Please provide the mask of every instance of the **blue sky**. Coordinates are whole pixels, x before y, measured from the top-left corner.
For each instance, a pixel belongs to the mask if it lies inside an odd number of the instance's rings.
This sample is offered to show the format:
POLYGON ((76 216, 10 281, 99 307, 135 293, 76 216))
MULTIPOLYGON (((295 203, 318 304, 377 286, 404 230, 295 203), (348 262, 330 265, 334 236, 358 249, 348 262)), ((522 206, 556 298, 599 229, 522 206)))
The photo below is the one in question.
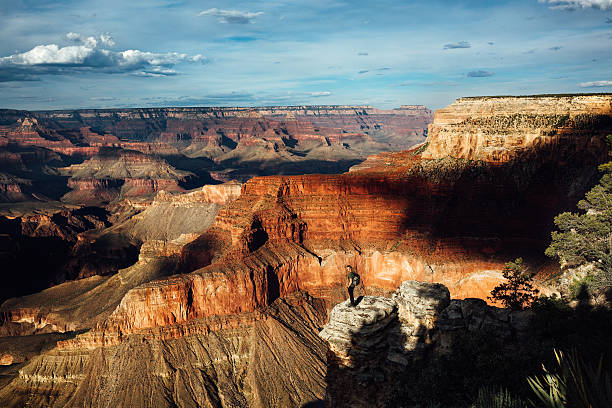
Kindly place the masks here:
POLYGON ((446 106, 458 97, 480 95, 591 92, 612 92, 612 0, 419 1, 364 1, 320 0, 280 2, 159 0, 139 1, 107 0, 0 0, 0 108, 40 109, 178 106, 246 106, 320 104, 366 104, 388 109, 403 104, 424 104, 434 109, 446 106))

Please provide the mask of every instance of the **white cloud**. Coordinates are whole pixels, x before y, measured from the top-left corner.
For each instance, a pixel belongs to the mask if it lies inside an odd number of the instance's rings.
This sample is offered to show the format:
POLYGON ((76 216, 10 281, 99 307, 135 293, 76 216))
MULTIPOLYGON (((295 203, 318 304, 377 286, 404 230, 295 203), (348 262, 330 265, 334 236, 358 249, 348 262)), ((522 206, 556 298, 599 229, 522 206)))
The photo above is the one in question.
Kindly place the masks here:
MULTIPOLYGON (((87 37, 83 37, 80 33, 70 32, 66 34, 66 38, 70 41, 79 44, 83 45, 90 48, 95 48, 98 44, 98 38, 91 36, 87 37)), ((112 42, 111 38, 105 35, 101 35, 100 38, 103 44, 108 45, 104 42, 108 39, 112 42)), ((114 43, 110 46, 114 45, 114 43)))
POLYGON ((111 47, 115 46, 115 42, 113 38, 108 34, 103 34, 101 35, 100 36, 100 40, 104 46, 111 47))
POLYGON ((172 67, 180 63, 186 63, 207 62, 206 58, 199 54, 191 56, 187 54, 173 52, 162 54, 136 50, 113 51, 101 47, 115 45, 113 40, 108 34, 100 35, 100 41, 93 37, 84 38, 78 34, 71 32, 66 35, 67 39, 81 44, 61 47, 55 44, 39 45, 26 52, 0 58, 0 81, 21 80, 30 79, 37 74, 64 74, 82 71, 95 71, 109 73, 120 73, 131 72, 143 76, 168 76, 178 74, 172 67))
POLYGON ((580 83, 579 86, 584 88, 595 87, 612 87, 612 81, 607 81, 603 80, 605 81, 600 81, 586 82, 580 83))
POLYGON ((318 97, 327 96, 331 95, 331 92, 327 91, 318 91, 316 92, 311 92, 310 95, 314 97, 318 97))
POLYGON ((66 38, 71 41, 78 42, 80 42, 81 38, 81 35, 77 33, 71 32, 70 32, 66 34, 66 38))
POLYGON ((231 24, 243 24, 254 23, 255 17, 265 14, 262 12, 244 12, 236 10, 225 10, 213 8, 206 10, 202 11, 197 16, 210 15, 217 17, 220 23, 231 24))
POLYGON ((542 3, 546 3, 551 4, 550 8, 555 9, 562 9, 571 10, 579 8, 593 8, 606 10, 607 9, 612 9, 612 0, 538 0, 542 3))

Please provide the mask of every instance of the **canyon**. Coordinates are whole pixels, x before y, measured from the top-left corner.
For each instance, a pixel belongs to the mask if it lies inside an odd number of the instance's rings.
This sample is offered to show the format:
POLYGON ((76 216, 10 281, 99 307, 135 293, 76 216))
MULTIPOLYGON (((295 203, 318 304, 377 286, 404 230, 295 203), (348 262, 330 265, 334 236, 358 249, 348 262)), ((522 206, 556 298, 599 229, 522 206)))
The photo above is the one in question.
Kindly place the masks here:
MULTIPOLYGON (((45 203, 61 201, 66 204, 104 205, 129 197, 150 196, 161 190, 182 191, 206 184, 237 180, 243 182, 256 175, 323 173, 343 172, 373 153, 390 150, 402 150, 422 141, 433 115, 425 106, 404 106, 391 110, 381 110, 366 106, 288 106, 263 108, 182 108, 45 111, 36 112, 0 110, 0 202, 8 203, 23 202, 45 203), (140 169, 131 168, 137 161, 140 169)), ((4 206, 14 212, 21 206, 4 206)))
MULTIPOLYGON (((376 122, 388 114, 368 107, 356 116, 354 107, 336 107, 338 114, 316 108, 222 109, 191 109, 42 112, 35 118, 51 128, 87 126, 97 134, 126 138, 122 125, 141 130, 139 150, 106 166, 98 153, 121 146, 101 146, 83 162, 61 163, 61 177, 82 181, 76 191, 101 188, 90 179, 125 180, 114 187, 122 198, 106 208, 95 228, 72 232, 74 259, 87 259, 94 253, 101 259, 132 259, 131 264, 100 268, 76 262, 70 280, 38 292, 8 299, 0 306, 0 335, 4 368, 0 368, 0 404, 7 406, 253 406, 302 406, 326 399, 334 406, 343 406, 334 395, 341 386, 359 378, 337 376, 354 363, 335 346, 323 327, 334 320, 345 297, 344 265, 352 264, 363 278, 358 291, 364 307, 379 307, 386 324, 399 318, 431 328, 443 308, 466 309, 451 299, 484 298, 502 279, 503 264, 521 255, 541 284, 558 266, 543 257, 556 213, 570 209, 598 179, 597 165, 609 160, 605 136, 612 133, 612 95, 462 98, 436 113, 423 143, 397 152, 379 150, 341 174, 285 175, 261 176, 183 191, 195 171, 177 167, 161 156, 153 167, 163 173, 149 173, 150 158, 134 161, 165 137, 183 145, 186 153, 221 164, 233 161, 223 150, 236 142, 232 152, 257 146, 262 162, 290 150, 295 140, 306 145, 314 141, 333 157, 338 149, 376 144, 376 122), (206 116, 212 122, 241 118, 237 126, 191 128, 178 137, 165 134, 160 123, 173 123, 179 114, 184 123, 206 116), (443 306, 426 308, 430 315, 409 316, 404 305, 427 303, 428 289, 445 292, 443 306), (167 174, 173 188, 139 184, 129 184, 127 174, 141 181, 167 174), (283 124, 288 133, 292 122, 303 136, 289 137, 276 125, 263 126, 261 118, 283 124), (422 290, 409 290, 405 281, 424 281, 422 290), (145 122, 137 116, 156 117, 157 122, 145 122), (260 138, 245 136, 256 128, 260 138), (334 132, 341 121, 346 132, 334 132), (137 256, 124 255, 127 248, 137 256)), ((413 135, 408 119, 423 112, 421 107, 403 107, 387 130, 413 135)), ((393 353, 377 357, 406 362, 405 352, 390 344, 393 353)), ((220 171, 217 180, 249 171, 220 171)))

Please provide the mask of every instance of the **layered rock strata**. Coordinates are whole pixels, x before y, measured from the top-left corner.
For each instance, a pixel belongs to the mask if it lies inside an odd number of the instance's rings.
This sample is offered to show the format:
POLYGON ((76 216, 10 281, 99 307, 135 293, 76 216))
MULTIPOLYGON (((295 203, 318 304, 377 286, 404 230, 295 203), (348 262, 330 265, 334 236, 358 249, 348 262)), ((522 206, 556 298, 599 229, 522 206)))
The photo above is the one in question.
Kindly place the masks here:
POLYGON ((429 126, 428 146, 423 154, 423 158, 432 159, 448 156, 472 160, 481 160, 493 163, 503 163, 524 155, 535 157, 534 151, 540 151, 536 158, 543 160, 544 151, 554 156, 545 159, 556 159, 562 163, 571 159, 576 151, 593 149, 592 139, 608 133, 612 127, 612 95, 607 94, 599 95, 583 95, 516 97, 487 97, 461 98, 447 107, 436 112, 433 124, 429 126))
MULTIPOLYGON (((256 135, 263 135, 267 129, 275 129, 275 125, 285 129, 285 135, 290 135, 297 140, 303 141, 310 138, 320 140, 325 137, 342 138, 343 132, 357 134, 365 131, 385 129, 406 136, 410 134, 422 132, 431 119, 431 112, 426 107, 415 105, 392 110, 381 110, 367 106, 287 106, 255 108, 168 108, 66 111, 51 111, 35 113, 37 119, 58 127, 76 127, 91 126, 122 138, 142 138, 153 139, 160 137, 165 140, 198 139, 203 135, 217 137, 220 133, 237 142, 244 137, 252 138, 256 135)), ((272 131, 279 138, 283 136, 280 132, 272 131)))
MULTIPOLYGON (((595 175, 594 164, 606 157, 601 138, 580 133, 576 137, 589 139, 592 147, 576 152, 571 172, 574 176, 569 185, 566 176, 555 175, 557 162, 518 162, 496 167, 454 159, 421 160, 417 151, 387 155, 382 162, 345 175, 331 176, 270 177, 253 179, 243 186, 241 196, 220 211, 212 228, 181 250, 181 256, 192 267, 207 266, 191 274, 145 285, 128 293, 107 324, 98 328, 100 344, 119 341, 120 334, 207 317, 218 313, 251 311, 300 289, 333 302, 342 297, 343 265, 352 264, 358 268, 367 291, 393 290, 405 279, 416 279, 441 282, 448 286, 453 297, 486 296, 500 280, 504 263, 517 256, 540 254, 552 225, 552 217, 564 207, 576 201, 587 180, 595 175), (540 183, 543 175, 551 175, 545 184, 540 183)), ((538 259, 530 265, 538 267, 538 259)))
POLYGON ((182 185, 188 185, 193 174, 175 169, 162 159, 156 158, 137 152, 113 150, 105 150, 100 154, 82 163, 61 169, 62 173, 71 176, 67 185, 74 190, 64 195, 63 200, 71 202, 91 205, 107 203, 120 197, 138 197, 150 195, 162 190, 173 191, 184 191, 182 185))
POLYGON ((60 265, 66 273, 71 271, 69 278, 82 280, 59 285, 37 294, 9 300, 0 307, 0 335, 29 335, 48 332, 63 332, 79 330, 92 327, 95 323, 103 320, 115 309, 128 290, 141 284, 179 272, 190 266, 210 263, 200 251, 191 257, 184 247, 199 248, 197 241, 201 233, 211 225, 219 208, 233 200, 239 195, 241 186, 237 182, 206 187, 184 194, 159 193, 148 208, 126 221, 107 228, 92 232, 85 228, 81 230, 71 230, 72 236, 61 236, 39 224, 29 233, 76 241, 70 252, 70 260, 65 264, 60 265), (138 255, 129 252, 130 247, 138 250, 139 245, 140 250, 138 255))
POLYGON ((343 172, 372 153, 406 148, 423 140, 427 125, 431 120, 431 112, 423 106, 404 106, 398 109, 385 111, 369 107, 349 106, 303 106, 264 108, 169 108, 32 112, 0 110, 0 172, 5 172, 1 162, 10 163, 8 171, 0 177, 0 201, 6 202, 58 200, 63 194, 63 202, 94 204, 107 203, 118 196, 129 197, 153 193, 162 189, 180 191, 180 187, 192 188, 206 183, 235 180, 245 181, 254 176, 276 174, 334 173, 343 172), (21 161, 19 156, 29 149, 37 149, 55 153, 59 159, 51 165, 43 167, 21 161), (148 170, 146 178, 136 169, 121 175, 116 174, 125 159, 146 167, 146 160, 165 174, 148 170), (123 155, 108 155, 110 149, 127 152, 123 155), (160 157, 169 160, 176 169, 171 169, 160 157), (61 174, 66 172, 73 177, 67 182, 61 174), (73 191, 65 195, 68 186, 73 191), (42 178, 47 183, 37 183, 42 178))
MULTIPOLYGON (((500 280, 504 263, 520 255, 537 272, 543 265, 540 255, 548 239, 554 214, 571 207, 597 177, 596 164, 608 158, 602 134, 609 131, 598 104, 594 102, 593 120, 600 120, 592 132, 577 131, 574 137, 562 138, 542 151, 535 147, 527 160, 522 153, 507 161, 495 163, 450 157, 432 144, 406 152, 378 155, 350 173, 331 176, 285 176, 254 178, 242 186, 241 196, 222 207, 210 228, 175 237, 180 232, 162 225, 162 232, 150 241, 138 264, 106 279, 100 289, 84 289, 78 293, 78 311, 87 317, 87 325, 79 325, 69 301, 56 309, 77 323, 66 329, 92 328, 28 364, 9 386, 0 391, 0 401, 44 402, 48 405, 121 405, 123 400, 136 403, 153 388, 155 402, 161 406, 206 404, 223 406, 272 405, 294 393, 302 396, 288 404, 302 404, 322 396, 321 350, 312 336, 334 304, 346 297, 344 264, 354 265, 363 278, 362 308, 374 308, 353 322, 365 328, 360 348, 343 354, 340 341, 337 348, 338 370, 359 368, 369 346, 379 351, 376 357, 393 367, 405 367, 428 350, 443 349, 442 316, 447 316, 449 330, 459 331, 489 325, 512 332, 520 330, 506 314, 489 309, 484 301, 469 301, 441 310, 450 295, 440 286, 403 285, 392 300, 379 301, 369 295, 393 293, 407 278, 446 284, 452 297, 486 296, 500 280), (251 350, 254 343, 268 348, 266 354, 253 354, 277 362, 303 355, 310 356, 298 366, 287 366, 273 375, 284 384, 273 391, 258 391, 256 377, 243 378, 255 360, 244 366, 235 362, 244 358, 234 349, 251 350), (271 321, 265 313, 286 304, 295 317, 274 319, 283 328, 279 337, 247 329, 271 321), (130 359, 128 350, 138 350, 152 365, 144 367, 130 359), (561 165, 553 158, 572 151, 572 160, 561 165), (132 372, 153 373, 139 386, 132 372), (313 386, 302 378, 317 378, 316 393, 305 389, 313 386), (64 372, 56 382, 43 373, 64 372), (432 300, 414 302, 413 293, 432 300), (144 267, 167 260, 170 266, 144 267), (103 311, 102 318, 93 318, 96 307, 103 311), (164 256, 149 258, 147 250, 164 256), (305 320, 309 328, 294 328, 305 320), (178 271, 190 273, 166 277, 178 271), (218 373, 231 373, 229 380, 218 373), (532 159, 542 152, 542 160, 532 159)), ((486 133, 491 123, 484 121, 473 131, 486 133)), ((447 136, 459 140, 462 134, 449 130, 447 136)), ((269 387, 275 382, 266 376, 260 383, 269 387)), ((345 348, 352 334, 342 336, 345 348)), ((348 309, 339 314, 341 320, 350 313, 348 309)), ((372 384, 380 384, 380 377, 373 376, 372 384)), ((350 381, 359 381, 360 369, 350 381)), ((18 309, 19 301, 13 302, 10 309, 18 309)), ((375 396, 371 404, 382 402, 375 396)))
POLYGON ((268 308, 256 312, 217 316, 206 319, 192 321, 189 325, 169 327, 162 331, 147 331, 125 338, 121 344, 91 350, 86 348, 62 347, 34 358, 8 386, 0 390, 0 402, 7 407, 30 405, 64 407, 94 406, 99 407, 169 407, 174 406, 197 407, 205 406, 242 407, 300 406, 323 398, 325 390, 325 345, 315 334, 321 323, 321 305, 306 295, 296 295, 276 302, 268 308))
MULTIPOLYGON (((141 286, 127 295, 106 325, 99 327, 101 343, 118 341, 120 334, 212 316, 223 310, 233 312, 251 311, 300 289, 332 301, 339 299, 344 278, 342 270, 345 263, 357 266, 367 290, 394 290, 405 278, 443 282, 455 297, 484 296, 500 281, 504 262, 515 256, 528 254, 544 242, 550 230, 553 214, 579 197, 567 197, 568 190, 576 194, 584 180, 594 175, 593 164, 605 158, 599 128, 595 135, 579 133, 574 137, 587 140, 588 148, 577 151, 573 163, 574 180, 568 186, 566 178, 551 177, 544 186, 539 182, 541 175, 554 173, 557 162, 514 162, 503 168, 454 159, 421 161, 417 151, 387 155, 388 160, 346 175, 330 176, 270 177, 251 180, 243 186, 241 197, 220 211, 212 228, 198 240, 201 248, 207 247, 205 260, 213 264, 192 274, 141 286), (514 178, 509 176, 521 166, 525 171, 514 178), (394 160, 400 164, 389 169, 394 160)), ((565 151, 566 145, 559 145, 560 151, 565 151)))
POLYGON ((451 342, 459 335, 484 331, 498 338, 519 337, 527 334, 531 313, 490 307, 481 299, 450 300, 448 289, 442 285, 407 280, 393 293, 392 298, 364 296, 354 308, 347 302, 340 303, 333 308, 328 322, 319 334, 328 343, 326 407, 384 407, 399 383, 400 373, 410 368, 416 361, 429 359, 433 355, 440 355, 448 352, 451 342))

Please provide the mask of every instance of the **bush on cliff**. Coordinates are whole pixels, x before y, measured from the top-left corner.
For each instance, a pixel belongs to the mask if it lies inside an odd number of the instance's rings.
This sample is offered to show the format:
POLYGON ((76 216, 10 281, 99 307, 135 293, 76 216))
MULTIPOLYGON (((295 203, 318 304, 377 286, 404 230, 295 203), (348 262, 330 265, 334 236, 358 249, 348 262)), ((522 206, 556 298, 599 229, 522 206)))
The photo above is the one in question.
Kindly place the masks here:
POLYGON ((612 341, 612 311, 605 307, 594 307, 588 304, 572 308, 567 300, 555 296, 549 297, 541 296, 530 308, 532 314, 527 335, 503 338, 485 328, 455 334, 447 352, 416 362, 398 376, 396 389, 386 407, 416 407, 427 408, 437 406, 459 408, 487 407, 487 400, 495 408, 496 399, 516 404, 536 398, 525 379, 541 373, 542 364, 547 367, 555 367, 555 362, 551 349, 578 350, 585 361, 598 361, 603 354, 603 369, 612 372, 612 341))
POLYGON ((503 272, 503 276, 507 281, 500 284, 493 289, 488 299, 497 302, 501 302, 503 306, 511 309, 518 310, 531 306, 537 298, 538 290, 533 287, 533 278, 524 265, 522 258, 518 258, 513 262, 506 263, 503 272))
MULTIPOLYGON (((557 216, 554 221, 559 230, 552 232, 552 242, 545 252, 548 256, 558 258, 563 266, 574 268, 587 265, 593 267, 589 277, 584 277, 582 282, 575 283, 573 290, 577 293, 584 288, 591 295, 604 292, 612 287, 612 161, 599 167, 604 174, 599 183, 585 195, 585 199, 581 200, 577 206, 583 213, 565 212, 557 216)), ((612 135, 608 135, 608 143, 612 146, 612 135)))

